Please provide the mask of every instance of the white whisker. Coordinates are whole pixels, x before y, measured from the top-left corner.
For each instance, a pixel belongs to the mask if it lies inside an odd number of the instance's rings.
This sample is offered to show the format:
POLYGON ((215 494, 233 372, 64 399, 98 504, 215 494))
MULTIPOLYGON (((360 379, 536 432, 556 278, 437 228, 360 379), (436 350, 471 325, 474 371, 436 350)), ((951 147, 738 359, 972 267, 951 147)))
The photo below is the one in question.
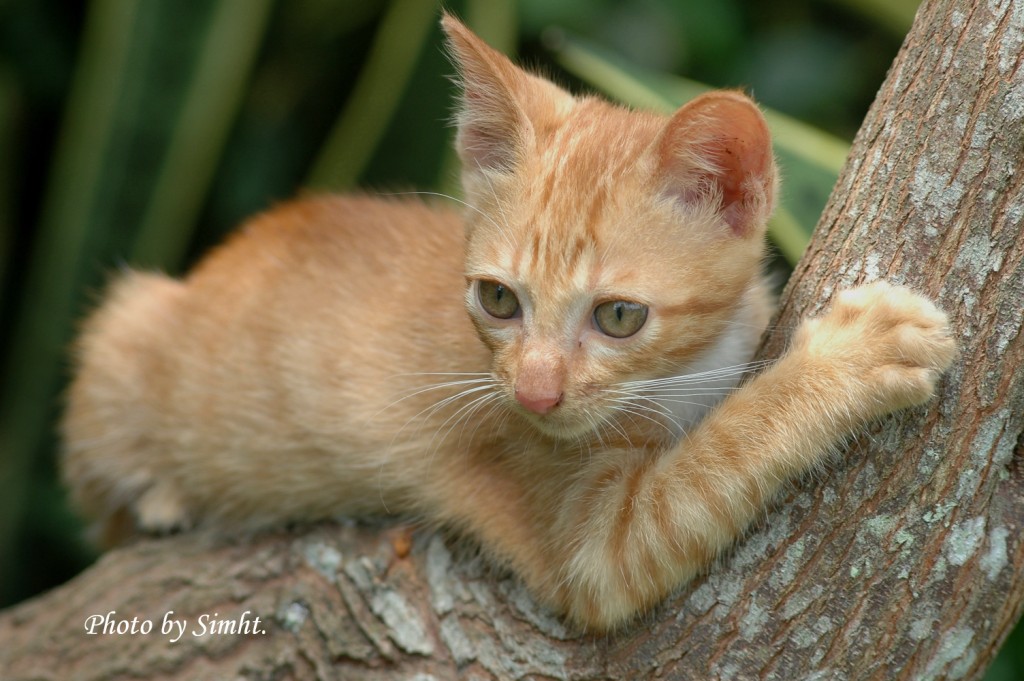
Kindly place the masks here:
POLYGON ((676 426, 678 430, 682 430, 682 426, 669 416, 657 410, 634 403, 626 407, 618 406, 617 411, 642 418, 655 424, 666 431, 670 435, 674 437, 677 433, 673 430, 659 418, 655 418, 655 416, 662 417, 666 419, 676 426), (654 414, 654 416, 649 415, 654 414))
POLYGON ((502 228, 494 219, 485 212, 465 201, 456 197, 441 192, 429 191, 406 191, 402 192, 381 193, 380 196, 392 196, 421 195, 432 196, 447 199, 457 203, 473 211, 489 222, 493 226, 501 232, 502 228))
POLYGON ((690 383, 704 383, 714 380, 723 380, 736 377, 751 371, 763 368, 773 363, 773 361, 756 361, 727 367, 723 367, 706 371, 651 379, 645 379, 623 382, 618 385, 624 388, 650 388, 667 385, 672 386, 680 386, 690 383))
POLYGON ((616 412, 631 420, 637 418, 646 420, 657 425, 676 437, 685 434, 688 427, 708 409, 737 388, 737 384, 743 375, 770 365, 771 361, 755 361, 697 372, 655 378, 626 381, 608 387, 602 390, 610 407, 616 412))
MULTIPOLYGON (((417 388, 409 388, 412 392, 392 401, 373 415, 373 419, 404 401, 425 393, 441 389, 456 387, 461 385, 494 384, 494 378, 489 376, 485 378, 468 379, 457 381, 448 381, 417 388)), ((445 375, 443 374, 418 374, 421 375, 445 375)))
MULTIPOLYGON (((433 443, 437 442, 437 446, 446 441, 452 432, 459 423, 469 418, 485 404, 498 398, 497 394, 492 392, 479 397, 464 405, 451 415, 439 426, 430 442, 431 455, 436 452, 437 448, 433 443), (438 436, 443 429, 444 433, 439 439, 438 436)), ((461 433, 459 440, 461 444, 461 433)))
MULTIPOLYGON (((474 441, 477 433, 482 425, 486 422, 492 424, 492 436, 496 433, 493 429, 497 419, 493 416, 496 410, 501 409, 503 406, 499 393, 494 393, 489 409, 478 418, 475 426, 469 437, 470 441, 474 441)), ((462 439, 460 434, 460 444, 462 439)))
POLYGON ((493 185, 490 175, 484 174, 488 184, 491 194, 496 205, 504 227, 504 230, 498 229, 509 248, 514 252, 518 250, 510 238, 511 226, 501 201, 493 185))
POLYGON ((468 388, 456 394, 445 398, 428 407, 417 414, 413 417, 414 419, 424 414, 431 416, 438 411, 448 405, 466 396, 487 390, 491 390, 493 386, 489 384, 468 388))
POLYGON ((616 423, 615 419, 612 418, 610 414, 605 414, 600 416, 603 423, 619 434, 628 442, 631 440, 620 424, 616 423))

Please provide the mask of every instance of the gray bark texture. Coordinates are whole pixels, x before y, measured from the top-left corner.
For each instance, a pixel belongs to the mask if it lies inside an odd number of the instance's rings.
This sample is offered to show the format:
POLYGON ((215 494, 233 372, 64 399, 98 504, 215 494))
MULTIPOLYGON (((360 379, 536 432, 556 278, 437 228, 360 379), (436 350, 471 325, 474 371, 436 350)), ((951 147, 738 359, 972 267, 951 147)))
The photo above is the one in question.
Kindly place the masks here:
POLYGON ((0 676, 9 679, 273 679, 466 680, 505 679, 979 679, 1020 614, 1024 587, 1024 473, 1020 460, 1024 422, 1024 149, 1024 3, 1009 1, 927 0, 865 122, 809 248, 787 288, 776 324, 761 350, 763 358, 778 355, 799 318, 822 310, 835 290, 880 277, 903 283, 935 297, 953 318, 962 354, 931 405, 884 420, 855 437, 828 469, 799 482, 728 557, 628 630, 600 638, 578 635, 537 607, 514 579, 495 573, 442 535, 396 527, 325 525, 228 544, 195 534, 145 541, 111 553, 70 583, 0 614, 0 676), (112 611, 115 619, 153 621, 150 633, 86 634, 87 617, 112 611), (261 622, 244 633, 203 633, 201 616, 235 621, 245 610, 261 622), (160 631, 166 615, 188 623, 181 640, 160 631))

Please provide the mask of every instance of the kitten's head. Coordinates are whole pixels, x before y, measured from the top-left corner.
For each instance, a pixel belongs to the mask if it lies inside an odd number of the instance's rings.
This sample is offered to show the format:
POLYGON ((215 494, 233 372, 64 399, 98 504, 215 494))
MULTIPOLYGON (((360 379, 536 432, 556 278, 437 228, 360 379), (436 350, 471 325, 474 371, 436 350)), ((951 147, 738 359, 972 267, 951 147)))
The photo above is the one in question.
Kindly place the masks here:
POLYGON ((462 91, 457 140, 469 213, 467 217, 466 306, 483 342, 493 351, 493 372, 502 385, 509 403, 551 436, 577 436, 594 428, 616 410, 626 382, 681 374, 735 325, 737 311, 759 280, 766 223, 774 201, 776 176, 767 126, 757 107, 740 92, 715 92, 698 97, 669 117, 627 110, 592 97, 575 98, 544 79, 523 72, 449 16, 442 21, 460 74, 462 91))

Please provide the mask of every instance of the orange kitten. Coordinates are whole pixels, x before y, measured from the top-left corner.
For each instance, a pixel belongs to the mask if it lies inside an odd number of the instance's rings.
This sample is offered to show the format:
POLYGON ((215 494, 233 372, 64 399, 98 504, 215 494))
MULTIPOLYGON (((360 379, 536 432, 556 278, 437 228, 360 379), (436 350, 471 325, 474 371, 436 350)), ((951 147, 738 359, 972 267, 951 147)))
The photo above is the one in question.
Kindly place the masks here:
POLYGON ((64 426, 64 474, 75 500, 109 541, 126 530, 161 531, 202 525, 229 532, 342 514, 405 512, 458 528, 519 574, 538 597, 585 626, 601 629, 621 624, 697 573, 744 531, 784 482, 819 464, 835 442, 867 420, 927 400, 954 353, 945 316, 923 297, 879 282, 839 294, 831 313, 800 325, 788 355, 740 386, 772 307, 760 269, 776 180, 768 131, 757 106, 736 91, 706 94, 667 117, 623 109, 592 97, 574 97, 544 80, 524 73, 448 16, 443 22, 463 82, 458 137, 468 209, 463 216, 414 201, 354 197, 316 198, 285 205, 253 220, 181 281, 139 272, 121 277, 83 327, 64 426))

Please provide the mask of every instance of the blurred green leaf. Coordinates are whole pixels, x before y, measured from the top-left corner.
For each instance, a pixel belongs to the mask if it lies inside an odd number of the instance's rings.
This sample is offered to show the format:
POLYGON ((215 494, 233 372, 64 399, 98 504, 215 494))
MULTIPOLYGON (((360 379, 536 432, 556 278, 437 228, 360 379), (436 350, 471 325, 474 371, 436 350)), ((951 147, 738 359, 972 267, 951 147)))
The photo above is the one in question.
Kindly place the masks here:
POLYGON ((134 22, 138 4, 115 0, 99 0, 92 5, 83 36, 81 55, 68 103, 67 114, 58 141, 55 160, 35 248, 31 257, 5 367, 0 404, 0 446, 5 454, 0 459, 0 575, 10 574, 15 559, 14 546, 24 507, 32 458, 38 449, 52 413, 52 400, 61 365, 60 359, 74 309, 81 258, 89 238, 87 215, 94 204, 106 146, 116 129, 111 122, 130 51, 130 32, 123 29, 134 22))
POLYGON ((1019 621, 1001 647, 993 663, 984 676, 984 681, 1020 681, 1024 676, 1024 626, 1019 621))
POLYGON ((507 55, 514 55, 516 49, 518 36, 516 14, 516 0, 466 0, 465 14, 464 19, 468 27, 489 45, 495 49, 507 55))
POLYGON ((210 60, 224 60, 231 70, 232 31, 256 33, 261 9, 265 14, 270 0, 221 0, 216 3, 181 3, 174 0, 95 0, 89 7, 80 51, 40 213, 40 220, 18 305, 0 400, 0 440, 4 454, 0 459, 0 560, 9 555, 24 508, 25 492, 33 460, 53 442, 49 435, 56 416, 55 396, 74 319, 81 315, 84 293, 98 284, 101 266, 129 251, 140 223, 146 226, 144 255, 168 266, 175 247, 186 239, 212 164, 228 111, 219 108, 230 96, 231 86, 220 80, 226 96, 213 93, 209 74, 196 74, 196 68, 211 68, 210 60), (196 129, 208 131, 205 136, 194 136, 196 129))
POLYGON ((784 200, 776 208, 769 222, 768 228, 769 236, 782 255, 790 266, 795 265, 802 256, 809 239, 809 234, 804 226, 787 207, 784 200))
POLYGON ((171 269, 179 264, 195 228, 197 215, 209 188, 231 125, 235 119, 269 16, 273 0, 219 0, 214 8, 202 42, 198 47, 198 58, 182 94, 184 103, 167 144, 167 151, 140 224, 131 259, 135 266, 171 269))
MULTIPOLYGON (((765 109, 783 178, 781 204, 769 224, 769 236, 791 264, 795 263, 803 251, 837 178, 850 146, 835 137, 776 111, 765 109)), ((701 93, 710 90, 710 86, 670 75, 648 73, 624 63, 619 59, 581 40, 563 38, 554 46, 558 62, 571 73, 616 99, 632 106, 669 112, 701 93)))
POLYGON ((336 190, 354 186, 371 158, 392 117, 431 29, 438 18, 439 0, 394 0, 383 18, 367 60, 347 104, 313 166, 307 181, 309 187, 336 190))
POLYGON ((300 27, 301 32, 308 34, 327 29, 342 34, 347 33, 374 19, 383 9, 390 0, 360 0, 356 2, 349 0, 290 0, 282 4, 280 13, 275 16, 275 20, 289 22, 296 28, 300 27))
POLYGON ((10 261, 13 238, 13 225, 14 217, 13 196, 15 164, 17 157, 15 150, 17 136, 18 112, 21 97, 17 81, 13 72, 4 64, 0 64, 0 305, 4 299, 7 267, 10 261))
POLYGON ((897 35, 902 36, 907 33, 916 15, 920 0, 831 0, 831 2, 842 5, 852 10, 897 35))

